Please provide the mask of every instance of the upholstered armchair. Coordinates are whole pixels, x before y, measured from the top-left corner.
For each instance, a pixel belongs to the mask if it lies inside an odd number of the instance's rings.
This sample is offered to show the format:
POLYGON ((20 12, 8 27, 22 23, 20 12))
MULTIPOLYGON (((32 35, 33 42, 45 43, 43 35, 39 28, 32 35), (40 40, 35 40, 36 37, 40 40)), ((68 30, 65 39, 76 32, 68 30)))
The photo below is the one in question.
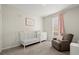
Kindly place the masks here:
POLYGON ((52 46, 56 49, 60 51, 66 51, 70 50, 70 43, 71 43, 73 38, 73 34, 66 34, 65 36, 64 34, 62 40, 58 40, 57 38, 53 38, 52 42, 52 46))

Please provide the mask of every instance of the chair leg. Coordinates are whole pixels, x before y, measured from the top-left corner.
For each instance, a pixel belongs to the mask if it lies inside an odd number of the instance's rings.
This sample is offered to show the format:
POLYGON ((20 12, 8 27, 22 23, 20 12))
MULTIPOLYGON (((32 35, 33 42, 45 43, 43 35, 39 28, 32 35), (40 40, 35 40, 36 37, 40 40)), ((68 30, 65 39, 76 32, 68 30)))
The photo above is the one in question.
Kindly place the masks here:
POLYGON ((25 51, 25 44, 24 46, 24 53, 25 51))

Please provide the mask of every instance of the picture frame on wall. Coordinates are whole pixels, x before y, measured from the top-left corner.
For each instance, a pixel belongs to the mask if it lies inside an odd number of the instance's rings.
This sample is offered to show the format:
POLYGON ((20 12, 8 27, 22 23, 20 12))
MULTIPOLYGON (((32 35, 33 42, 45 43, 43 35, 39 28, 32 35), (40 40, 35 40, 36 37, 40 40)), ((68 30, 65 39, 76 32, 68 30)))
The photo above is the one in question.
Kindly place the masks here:
POLYGON ((26 16, 25 21, 25 25, 28 26, 33 26, 34 24, 34 20, 31 18, 27 18, 26 16))

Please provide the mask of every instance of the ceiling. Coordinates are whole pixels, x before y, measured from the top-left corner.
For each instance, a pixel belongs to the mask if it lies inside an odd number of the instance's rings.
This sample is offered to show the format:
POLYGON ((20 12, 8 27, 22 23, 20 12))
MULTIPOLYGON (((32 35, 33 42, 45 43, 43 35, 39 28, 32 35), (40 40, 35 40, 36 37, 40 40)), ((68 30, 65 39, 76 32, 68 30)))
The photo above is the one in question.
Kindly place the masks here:
POLYGON ((72 5, 70 4, 13 4, 15 5, 10 5, 19 9, 25 13, 30 16, 46 16, 57 12, 64 9, 69 7, 70 6, 72 5))

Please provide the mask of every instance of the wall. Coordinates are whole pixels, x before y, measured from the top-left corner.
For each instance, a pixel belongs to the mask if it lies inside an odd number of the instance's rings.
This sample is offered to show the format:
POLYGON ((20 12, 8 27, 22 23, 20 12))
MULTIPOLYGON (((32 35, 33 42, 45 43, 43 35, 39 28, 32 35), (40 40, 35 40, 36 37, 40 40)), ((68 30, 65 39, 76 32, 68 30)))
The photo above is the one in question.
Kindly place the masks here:
POLYGON ((19 39, 18 32, 23 31, 37 31, 35 30, 39 31, 38 30, 42 31, 42 19, 39 17, 32 16, 34 17, 32 17, 34 21, 34 26, 25 26, 25 17, 29 16, 27 15, 20 10, 16 8, 9 5, 3 5, 2 7, 3 11, 3 15, 2 13, 3 19, 3 49, 5 49, 17 46, 19 45, 19 41, 18 43, 19 39))
POLYGON ((1 51, 2 47, 1 49, 2 45, 1 42, 2 44, 2 15, 1 4, 0 6, 0 53, 1 51))
POLYGON ((65 29, 66 33, 73 33, 74 34, 74 38, 73 41, 75 41, 79 40, 79 26, 78 28, 79 24, 79 7, 74 7, 76 8, 73 8, 69 10, 64 13, 64 18, 65 22, 64 20, 65 24, 65 29))

